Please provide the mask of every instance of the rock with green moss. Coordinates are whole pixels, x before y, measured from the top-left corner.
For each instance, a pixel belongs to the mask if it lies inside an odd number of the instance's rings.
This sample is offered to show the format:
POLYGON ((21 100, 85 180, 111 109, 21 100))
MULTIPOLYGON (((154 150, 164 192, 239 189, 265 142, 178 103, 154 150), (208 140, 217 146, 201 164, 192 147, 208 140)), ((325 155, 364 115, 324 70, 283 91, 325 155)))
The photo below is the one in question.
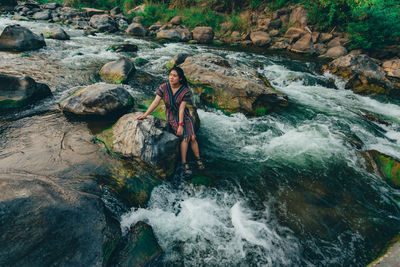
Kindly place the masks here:
POLYGON ((400 161, 392 157, 375 150, 369 150, 364 152, 364 157, 368 159, 369 162, 372 166, 373 170, 377 171, 391 186, 396 188, 400 188, 400 161))
POLYGON ((228 114, 239 112, 252 116, 257 115, 264 115, 274 110, 277 110, 288 105, 288 100, 286 96, 272 88, 266 78, 261 76, 257 71, 237 61, 230 59, 226 59, 220 56, 206 53, 208 54, 200 54, 186 58, 183 64, 180 65, 192 86, 191 87, 194 94, 199 96, 202 103, 219 109, 228 114))
POLYGON ((176 55, 164 66, 168 69, 170 69, 175 66, 179 65, 183 63, 187 57, 191 56, 190 54, 186 53, 180 53, 176 55))
POLYGON ((21 78, 19 77, 11 76, 0 74, 0 113, 11 109, 18 108, 33 102, 34 101, 45 97, 51 95, 51 91, 49 87, 45 84, 37 83, 31 78, 27 76, 21 78))
POLYGON ((147 224, 140 221, 133 226, 130 230, 126 237, 125 243, 121 247, 116 260, 116 266, 130 266, 134 267, 145 266, 151 266, 151 262, 162 254, 162 250, 158 243, 156 238, 151 227, 147 224))
POLYGON ((69 40, 70 38, 68 34, 61 28, 56 28, 54 29, 48 29, 43 32, 44 36, 47 38, 55 39, 60 40, 69 40))
POLYGON ((131 75, 135 72, 135 68, 131 61, 127 58, 123 57, 118 60, 110 62, 106 64, 101 68, 100 73, 101 77, 106 81, 111 83, 120 84, 126 82, 130 76, 131 75))
POLYGON ((143 114, 140 112, 126 114, 120 118, 114 126, 98 135, 97 138, 103 142, 110 151, 124 158, 138 161, 144 164, 144 168, 154 169, 158 173, 160 177, 165 177, 172 174, 174 170, 178 156, 178 149, 179 139, 173 134, 169 132, 169 127, 167 122, 163 120, 150 115, 146 119, 140 120, 134 120, 137 116, 143 114))
POLYGON ((59 105, 62 110, 77 115, 98 115, 103 116, 123 111, 133 106, 134 102, 133 98, 125 88, 119 85, 101 83, 97 83, 77 90, 70 96, 60 102, 59 105))
MULTIPOLYGON (((195 131, 198 131, 200 127, 200 119, 198 115, 197 110, 193 105, 188 104, 186 105, 193 120, 195 131)), ((164 104, 162 100, 159 105, 156 108, 151 114, 152 115, 157 118, 164 120, 166 120, 165 110, 166 110, 165 104, 164 104)), ((138 103, 137 108, 139 110, 145 112, 151 104, 153 100, 154 99, 149 99, 147 100, 143 100, 138 103)))
POLYGON ((356 93, 364 95, 368 95, 372 94, 379 95, 389 95, 391 90, 393 89, 393 85, 387 78, 383 69, 373 60, 369 56, 362 54, 357 55, 355 54, 350 54, 336 59, 323 67, 322 69, 338 76, 347 81, 346 86, 347 89, 351 89, 356 93))

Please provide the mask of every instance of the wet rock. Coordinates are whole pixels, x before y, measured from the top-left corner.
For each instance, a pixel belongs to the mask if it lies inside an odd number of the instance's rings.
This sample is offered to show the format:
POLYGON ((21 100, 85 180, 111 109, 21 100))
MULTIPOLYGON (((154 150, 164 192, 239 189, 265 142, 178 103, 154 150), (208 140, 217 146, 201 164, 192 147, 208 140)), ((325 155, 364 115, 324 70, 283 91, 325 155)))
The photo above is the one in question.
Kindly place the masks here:
POLYGON ((250 38, 253 44, 261 47, 269 45, 271 43, 271 39, 269 35, 265 32, 259 31, 255 32, 253 32, 250 34, 250 38))
POLYGON ((51 11, 47 9, 40 11, 35 13, 32 17, 37 20, 47 20, 51 18, 51 11))
POLYGON ((332 47, 327 50, 327 51, 323 56, 323 57, 334 58, 334 59, 337 58, 344 56, 347 54, 347 49, 345 47, 341 46, 335 46, 337 47, 332 47))
POLYGON ((64 111, 78 115, 100 115, 102 116, 124 110, 132 106, 133 106, 133 99, 129 92, 121 86, 101 83, 97 83, 83 88, 76 91, 70 96, 63 100, 59 104, 60 108, 64 111))
POLYGON ((18 108, 28 104, 34 101, 45 97, 51 95, 50 89, 46 84, 37 83, 31 78, 27 76, 22 78, 0 74, 0 113, 14 108, 18 108))
POLYGON ((118 60, 110 62, 106 64, 101 68, 100 73, 101 77, 106 81, 113 83, 119 84, 127 81, 131 74, 135 73, 135 68, 132 63, 128 58, 124 57, 123 57, 118 60))
POLYGON ((79 10, 74 8, 68 7, 63 7, 60 9, 58 9, 58 12, 60 16, 63 20, 66 20, 70 18, 78 16, 80 12, 79 11, 79 10))
POLYGON ((130 35, 139 36, 146 36, 147 34, 147 30, 139 23, 133 23, 129 25, 126 31, 126 34, 130 35))
POLYGON ((272 88, 269 84, 267 80, 262 77, 254 70, 245 65, 233 60, 227 60, 220 56, 209 54, 200 54, 187 58, 180 66, 184 71, 192 86, 193 93, 199 96, 202 103, 215 107, 229 114, 237 112, 242 112, 249 115, 262 115, 277 108, 287 106, 287 97, 272 88))
POLYGON ((128 20, 125 18, 121 18, 115 17, 115 20, 119 28, 120 29, 125 30, 129 27, 128 20))
POLYGON ((117 31, 117 26, 116 24, 111 17, 106 14, 102 15, 93 15, 90 20, 89 23, 92 27, 102 32, 113 32, 117 31))
POLYGON ((192 33, 193 37, 193 40, 195 40, 200 43, 211 43, 213 40, 214 36, 214 32, 212 28, 210 27, 197 27, 193 29, 192 33))
POLYGON ((294 27, 301 28, 305 28, 303 27, 307 26, 308 18, 308 12, 302 7, 300 6, 293 9, 290 15, 289 22, 289 24, 293 26, 294 27))
POLYGON ((1 6, 8 6, 13 7, 17 5, 17 3, 18 5, 17 0, 3 0, 1 4, 1 6))
POLYGON ((114 260, 117 266, 130 266, 134 267, 147 266, 152 266, 151 262, 162 254, 162 250, 158 243, 156 238, 151 227, 147 224, 140 221, 131 227, 127 235, 124 240, 124 244, 118 247, 118 254, 114 260))
POLYGON ((141 112, 127 114, 120 118, 114 126, 98 135, 97 138, 103 142, 109 150, 125 158, 141 162, 154 169, 158 170, 161 177, 172 174, 174 169, 178 154, 178 149, 179 139, 173 134, 168 131, 169 127, 168 122, 150 115, 145 120, 134 120, 141 112))
POLYGON ((180 16, 176 16, 174 17, 170 20, 170 23, 173 25, 180 25, 182 22, 182 17, 180 16))
POLYGON ((284 41, 276 41, 278 42, 274 42, 270 47, 270 49, 283 50, 288 49, 290 47, 289 43, 288 43, 284 41))
POLYGON ((167 63, 166 67, 170 69, 171 68, 175 66, 179 65, 183 63, 187 57, 192 56, 191 54, 183 53, 179 53, 173 57, 169 63, 167 63))
POLYGON ((313 54, 315 51, 314 46, 312 40, 312 35, 310 34, 306 34, 302 37, 293 45, 292 46, 290 50, 298 53, 302 53, 313 54))
POLYGON ((91 193, 74 190, 58 184, 47 177, 26 172, 7 172, 3 170, 0 174, 0 185, 2 189, 0 196, 1 215, 0 220, 0 265, 5 266, 64 266, 68 265, 75 266, 105 266, 107 262, 103 255, 103 246, 112 239, 121 235, 117 222, 109 217, 100 197, 91 193))
POLYGON ((330 72, 341 77, 347 81, 346 86, 347 89, 352 89, 355 93, 364 94, 377 94, 388 95, 393 86, 391 82, 386 78, 385 73, 381 67, 373 60, 369 56, 361 54, 362 55, 348 55, 338 58, 326 65, 324 65, 322 69, 330 72))
POLYGON ((296 41, 301 38, 301 36, 305 35, 306 33, 305 31, 299 28, 296 28, 292 27, 288 29, 285 34, 284 37, 289 39, 289 43, 292 43, 296 41))
POLYGON ((161 31, 157 32, 156 37, 160 39, 164 39, 176 41, 188 41, 191 39, 191 35, 190 31, 186 28, 173 28, 175 29, 171 29, 159 30, 161 31))
POLYGON ((369 150, 364 152, 364 156, 369 162, 372 166, 374 170, 377 170, 380 175, 386 180, 389 185, 396 188, 400 188, 400 162, 399 160, 375 150, 369 150))
POLYGON ((396 78, 400 78, 400 59, 393 59, 383 62, 382 66, 384 70, 387 74, 388 76, 396 78))
POLYGON ((117 52, 137 52, 138 50, 138 46, 134 44, 126 43, 122 43, 124 44, 115 44, 109 47, 108 50, 111 50, 117 52))
POLYGON ((46 45, 45 41, 43 36, 38 36, 28 29, 24 27, 17 25, 11 25, 6 27, 5 27, 0 37, 0 50, 7 51, 20 51, 33 50, 41 48, 46 45))
POLYGON ((70 38, 68 34, 61 28, 57 28, 53 29, 48 29, 43 33, 46 38, 48 38, 60 40, 69 40, 70 38))
POLYGON ((268 29, 277 29, 281 28, 282 24, 282 21, 278 18, 279 19, 271 20, 269 24, 268 29))

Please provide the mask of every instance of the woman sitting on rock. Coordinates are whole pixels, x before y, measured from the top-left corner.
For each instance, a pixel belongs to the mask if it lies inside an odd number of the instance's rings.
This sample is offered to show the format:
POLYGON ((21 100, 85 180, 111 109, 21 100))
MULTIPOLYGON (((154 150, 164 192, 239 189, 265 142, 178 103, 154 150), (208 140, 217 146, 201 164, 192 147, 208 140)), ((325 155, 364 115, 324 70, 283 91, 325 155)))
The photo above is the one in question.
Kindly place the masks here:
POLYGON ((156 108, 162 99, 164 101, 166 108, 166 117, 175 134, 182 139, 180 146, 182 165, 185 171, 185 174, 191 174, 190 165, 186 162, 186 158, 188 147, 188 143, 190 142, 193 152, 196 158, 196 162, 199 169, 204 169, 204 165, 200 158, 199 149, 194 130, 194 125, 193 120, 185 103, 191 103, 191 93, 187 85, 187 81, 183 71, 180 67, 174 66, 169 72, 169 81, 161 85, 157 91, 157 94, 152 103, 144 114, 137 117, 134 119, 144 119, 156 108))

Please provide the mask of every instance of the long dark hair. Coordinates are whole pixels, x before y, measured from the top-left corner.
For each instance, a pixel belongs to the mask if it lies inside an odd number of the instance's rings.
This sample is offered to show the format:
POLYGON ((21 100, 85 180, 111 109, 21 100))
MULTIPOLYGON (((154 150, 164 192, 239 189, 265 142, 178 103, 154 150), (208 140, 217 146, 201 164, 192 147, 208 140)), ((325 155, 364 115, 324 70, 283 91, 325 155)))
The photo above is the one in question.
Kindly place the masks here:
POLYGON ((171 71, 175 70, 177 72, 178 76, 181 80, 180 81, 181 84, 187 87, 188 85, 187 79, 186 78, 184 74, 184 71, 180 68, 181 67, 176 66, 172 67, 169 71, 170 74, 171 72, 171 71))

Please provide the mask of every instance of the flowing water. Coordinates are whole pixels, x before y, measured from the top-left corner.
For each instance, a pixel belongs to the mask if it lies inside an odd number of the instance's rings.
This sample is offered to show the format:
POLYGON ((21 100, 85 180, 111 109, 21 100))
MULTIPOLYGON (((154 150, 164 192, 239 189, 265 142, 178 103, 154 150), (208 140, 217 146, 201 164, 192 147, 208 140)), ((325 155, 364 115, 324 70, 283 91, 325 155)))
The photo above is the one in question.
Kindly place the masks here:
MULTIPOLYGON (((49 84, 54 92, 54 98, 46 99, 24 111, 3 116, 2 120, 33 116, 44 111, 57 108, 56 104, 71 87, 90 84, 100 80, 97 72, 104 63, 118 58, 119 54, 106 50, 110 45, 127 41, 138 45, 139 51, 129 57, 145 59, 136 69, 143 74, 142 79, 131 82, 133 89, 129 91, 137 98, 152 97, 157 86, 168 77, 164 66, 175 54, 184 52, 194 54, 208 52, 237 60, 254 68, 267 77, 275 88, 288 95, 291 104, 285 111, 256 118, 247 118, 241 114, 227 116, 216 110, 205 108, 198 111, 201 121, 201 128, 198 134, 201 154, 206 163, 208 176, 213 178, 212 186, 195 186, 185 183, 178 185, 166 182, 155 188, 146 208, 135 208, 121 215, 121 225, 124 232, 137 221, 144 221, 151 225, 165 254, 159 264, 172 265, 268 266, 291 265, 297 266, 332 265, 364 266, 375 258, 386 242, 400 232, 399 192, 387 185, 379 176, 367 172, 366 163, 355 143, 362 144, 362 150, 374 149, 400 159, 400 103, 390 100, 360 96, 344 89, 344 82, 327 73, 323 75, 317 72, 317 63, 292 59, 287 56, 235 51, 182 43, 161 44, 125 36, 110 35, 84 36, 81 30, 65 27, 72 39, 68 41, 46 40, 48 47, 29 53, 29 57, 21 57, 21 53, 0 53, 0 72, 28 74, 38 81, 49 84), (375 114, 382 122, 367 120, 365 114, 375 114)), ((38 33, 52 24, 34 22, 17 22, 38 33)), ((8 24, 16 22, 6 17, 1 17, 0 31, 8 24)))

